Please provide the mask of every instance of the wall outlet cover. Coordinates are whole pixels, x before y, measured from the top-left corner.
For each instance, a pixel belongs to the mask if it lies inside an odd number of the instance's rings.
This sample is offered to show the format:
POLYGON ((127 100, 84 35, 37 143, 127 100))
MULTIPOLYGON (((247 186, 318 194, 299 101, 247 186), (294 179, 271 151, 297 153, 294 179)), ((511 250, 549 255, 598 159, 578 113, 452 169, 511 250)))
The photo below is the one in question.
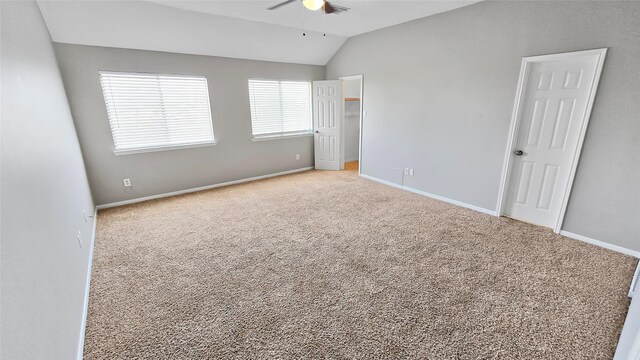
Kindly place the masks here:
POLYGON ((131 182, 129 178, 125 178, 124 180, 123 178, 123 183, 125 187, 131 187, 131 182))

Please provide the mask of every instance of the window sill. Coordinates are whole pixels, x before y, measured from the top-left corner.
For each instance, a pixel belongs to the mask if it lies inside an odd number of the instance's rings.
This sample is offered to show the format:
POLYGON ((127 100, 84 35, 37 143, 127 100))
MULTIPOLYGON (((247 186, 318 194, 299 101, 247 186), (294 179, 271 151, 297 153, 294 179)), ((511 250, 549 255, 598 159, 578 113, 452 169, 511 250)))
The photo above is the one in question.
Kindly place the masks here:
POLYGON ((257 142, 273 140, 284 139, 292 138, 307 137, 311 137, 315 134, 311 133, 302 133, 300 134, 280 135, 273 135, 255 136, 250 139, 254 142, 257 142))
POLYGON ((135 154, 154 152, 185 149, 214 146, 218 143, 213 141, 211 142, 207 142, 191 144, 179 145, 162 146, 145 148, 129 149, 121 150, 114 150, 113 153, 117 156, 135 154))

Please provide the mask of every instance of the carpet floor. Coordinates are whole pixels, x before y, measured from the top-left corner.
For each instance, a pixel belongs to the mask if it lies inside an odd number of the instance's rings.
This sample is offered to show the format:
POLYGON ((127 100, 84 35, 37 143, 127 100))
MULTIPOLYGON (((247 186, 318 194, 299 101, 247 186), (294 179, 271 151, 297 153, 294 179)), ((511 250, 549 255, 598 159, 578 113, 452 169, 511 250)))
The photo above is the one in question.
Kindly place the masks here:
POLYGON ((99 211, 85 346, 85 359, 550 359, 611 359, 628 307, 627 291, 636 263, 633 258, 564 237, 545 229, 505 218, 494 217, 359 178, 354 171, 331 172, 313 171, 99 211))

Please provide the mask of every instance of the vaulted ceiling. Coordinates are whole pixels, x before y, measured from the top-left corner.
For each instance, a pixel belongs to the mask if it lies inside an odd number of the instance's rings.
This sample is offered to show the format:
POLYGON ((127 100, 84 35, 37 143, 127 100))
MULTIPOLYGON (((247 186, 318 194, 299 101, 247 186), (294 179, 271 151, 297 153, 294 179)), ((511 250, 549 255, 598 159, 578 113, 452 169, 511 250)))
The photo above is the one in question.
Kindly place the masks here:
POLYGON ((313 12, 304 8, 300 1, 270 11, 266 9, 280 0, 242 1, 168 1, 164 0, 142 1, 107 1, 58 0, 38 2, 54 42, 137 49, 271 61, 323 65, 327 63, 348 37, 472 4, 479 0, 461 1, 446 0, 434 1, 371 1, 335 0, 333 4, 349 7, 350 11, 338 14, 327 15, 319 11, 313 12))

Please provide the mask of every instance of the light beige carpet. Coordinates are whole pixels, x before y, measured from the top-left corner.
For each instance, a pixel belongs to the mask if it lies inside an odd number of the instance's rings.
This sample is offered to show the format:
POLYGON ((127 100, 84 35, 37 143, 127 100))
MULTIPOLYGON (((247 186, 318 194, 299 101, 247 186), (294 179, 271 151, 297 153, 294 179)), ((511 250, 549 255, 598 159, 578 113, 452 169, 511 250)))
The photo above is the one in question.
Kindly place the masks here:
POLYGON ((378 359, 382 358, 461 359, 611 359, 629 302, 626 295, 636 261, 632 258, 553 234, 550 230, 503 218, 493 217, 358 178, 354 171, 328 172, 315 171, 101 211, 99 215, 85 348, 85 359, 378 359))

